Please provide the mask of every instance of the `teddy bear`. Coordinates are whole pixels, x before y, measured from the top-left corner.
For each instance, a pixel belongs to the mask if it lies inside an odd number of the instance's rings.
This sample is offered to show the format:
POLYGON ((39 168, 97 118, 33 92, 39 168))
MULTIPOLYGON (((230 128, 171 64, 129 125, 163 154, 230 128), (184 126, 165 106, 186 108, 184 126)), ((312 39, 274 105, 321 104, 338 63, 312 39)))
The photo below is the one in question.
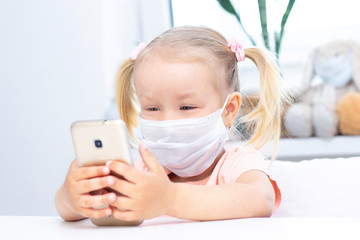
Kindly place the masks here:
POLYGON ((308 137, 315 136, 324 138, 328 138, 340 134, 359 134, 360 116, 360 97, 355 97, 350 94, 359 93, 360 89, 360 44, 356 42, 342 40, 344 41, 332 41, 319 46, 312 50, 305 66, 302 87, 296 96, 297 100, 293 105, 288 108, 284 116, 284 125, 289 137, 308 137), (356 115, 358 118, 349 117, 356 115), (345 125, 346 131, 342 132, 345 125))
POLYGON ((346 135, 360 135, 360 93, 347 93, 338 103, 337 108, 337 112, 339 119, 339 130, 341 134, 346 135))

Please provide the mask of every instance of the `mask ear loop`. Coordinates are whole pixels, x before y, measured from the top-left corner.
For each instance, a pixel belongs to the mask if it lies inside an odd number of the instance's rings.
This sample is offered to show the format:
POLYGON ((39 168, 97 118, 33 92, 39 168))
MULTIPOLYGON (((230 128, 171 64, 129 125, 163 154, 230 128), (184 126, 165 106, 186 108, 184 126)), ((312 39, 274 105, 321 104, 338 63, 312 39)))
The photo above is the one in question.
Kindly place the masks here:
MULTIPOLYGON (((228 94, 228 95, 224 103, 224 104, 221 109, 221 115, 222 115, 227 104, 230 96, 230 94, 228 94)), ((226 128, 228 132, 229 133, 231 126, 230 126, 226 127, 226 128)))
POLYGON ((224 104, 221 109, 221 114, 222 114, 228 102, 230 95, 229 93, 228 95, 224 103, 224 104))

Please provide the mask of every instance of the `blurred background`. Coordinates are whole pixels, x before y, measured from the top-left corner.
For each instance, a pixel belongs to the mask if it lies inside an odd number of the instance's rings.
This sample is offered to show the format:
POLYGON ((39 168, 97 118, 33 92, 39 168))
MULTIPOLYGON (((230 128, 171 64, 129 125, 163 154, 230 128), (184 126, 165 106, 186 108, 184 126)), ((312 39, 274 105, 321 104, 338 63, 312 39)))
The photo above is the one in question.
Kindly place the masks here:
MULTIPOLYGON (((205 25, 219 31, 226 37, 243 39, 246 47, 253 45, 234 16, 228 12, 215 0, 105 0, 0 0, 0 215, 57 215, 54 204, 54 195, 59 186, 63 183, 70 163, 75 158, 70 133, 70 126, 73 121, 79 120, 113 118, 117 117, 116 108, 114 104, 114 81, 117 69, 123 60, 130 56, 131 50, 140 42, 148 43, 162 32, 174 26, 189 25, 205 25)), ((294 91, 301 87, 304 65, 311 50, 318 45, 333 39, 348 39, 360 41, 360 20, 354 1, 301 0, 295 2, 286 24, 279 60, 284 78, 294 91)), ((232 0, 233 6, 240 15, 244 27, 248 33, 259 46, 263 46, 262 34, 257 1, 232 0)), ((280 22, 289 1, 277 0, 267 0, 268 32, 280 31, 280 22)), ((245 62, 240 68, 242 90, 257 88, 259 82, 253 79, 258 75, 252 63, 245 62)))

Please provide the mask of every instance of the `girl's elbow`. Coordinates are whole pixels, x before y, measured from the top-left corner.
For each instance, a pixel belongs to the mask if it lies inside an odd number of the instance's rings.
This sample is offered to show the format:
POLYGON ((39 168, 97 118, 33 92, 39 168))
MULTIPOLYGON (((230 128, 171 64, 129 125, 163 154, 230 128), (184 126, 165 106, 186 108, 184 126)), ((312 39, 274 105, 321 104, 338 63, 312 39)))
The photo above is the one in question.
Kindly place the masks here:
POLYGON ((266 188, 264 189, 255 188, 253 194, 254 192, 252 203, 253 203, 252 207, 252 211, 251 217, 270 217, 273 213, 275 206, 275 195, 274 191, 266 188))
POLYGON ((272 204, 269 202, 266 203, 265 202, 262 208, 260 213, 259 211, 259 216, 257 217, 271 217, 273 213, 274 208, 274 204, 272 204))
POLYGON ((261 201, 259 201, 258 211, 257 212, 257 216, 255 217, 271 217, 273 213, 275 206, 275 194, 272 190, 271 192, 267 192, 261 195, 263 196, 259 197, 261 198, 261 201))

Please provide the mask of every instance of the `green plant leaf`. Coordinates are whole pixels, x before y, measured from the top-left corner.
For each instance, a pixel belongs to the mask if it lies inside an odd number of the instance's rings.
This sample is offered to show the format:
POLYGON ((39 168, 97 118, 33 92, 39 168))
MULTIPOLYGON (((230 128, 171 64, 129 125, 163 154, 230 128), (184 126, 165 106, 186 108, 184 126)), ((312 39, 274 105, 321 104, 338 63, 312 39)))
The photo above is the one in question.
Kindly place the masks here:
POLYGON ((244 32, 254 46, 256 46, 256 43, 252 37, 248 34, 243 25, 239 14, 237 13, 230 0, 217 0, 217 1, 221 6, 224 10, 231 14, 235 16, 241 27, 244 32))
POLYGON ((283 15, 281 23, 281 28, 280 33, 276 33, 275 31, 275 51, 277 56, 279 56, 280 49, 282 40, 285 27, 287 21, 292 9, 295 2, 295 0, 289 0, 287 7, 283 15))
POLYGON ((235 15, 237 18, 239 22, 239 20, 240 18, 236 12, 231 2, 229 1, 231 0, 217 0, 218 2, 223 8, 225 10, 231 14, 235 15))
POLYGON ((270 50, 269 39, 269 37, 267 25, 267 18, 266 1, 264 0, 258 0, 258 6, 260 19, 261 23, 262 35, 264 42, 265 47, 269 50, 270 50))

